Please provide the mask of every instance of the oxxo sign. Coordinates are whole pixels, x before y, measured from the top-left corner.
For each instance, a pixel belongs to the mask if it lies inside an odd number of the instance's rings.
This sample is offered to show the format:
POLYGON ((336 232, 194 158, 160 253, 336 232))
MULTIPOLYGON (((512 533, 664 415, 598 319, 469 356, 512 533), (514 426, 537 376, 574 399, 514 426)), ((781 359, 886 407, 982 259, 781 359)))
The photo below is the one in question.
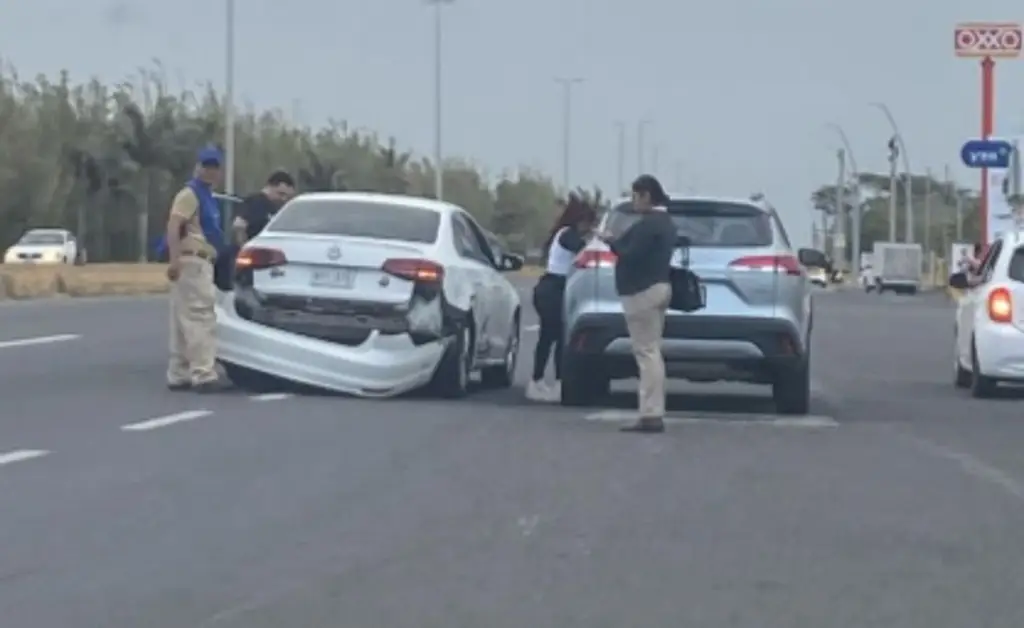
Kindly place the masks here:
POLYGON ((974 57, 1011 58, 1020 56, 1024 39, 1024 34, 1020 24, 1012 23, 965 23, 957 25, 954 31, 955 54, 960 57, 974 57))

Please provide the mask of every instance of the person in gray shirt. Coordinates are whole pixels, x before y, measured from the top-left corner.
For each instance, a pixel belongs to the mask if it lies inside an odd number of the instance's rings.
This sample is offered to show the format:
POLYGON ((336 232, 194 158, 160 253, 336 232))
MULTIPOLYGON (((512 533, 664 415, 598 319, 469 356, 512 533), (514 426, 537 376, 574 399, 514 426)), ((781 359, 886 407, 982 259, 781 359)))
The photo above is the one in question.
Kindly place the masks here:
POLYGON ((621 298, 627 326, 639 373, 639 389, 638 394, 639 418, 636 423, 622 428, 624 432, 659 433, 664 431, 665 397, 665 368, 661 347, 665 318, 671 297, 670 266, 677 240, 676 226, 665 209, 669 199, 659 181, 651 175, 641 175, 632 183, 632 206, 641 217, 617 238, 602 233, 603 238, 618 257, 615 269, 616 289, 621 298))

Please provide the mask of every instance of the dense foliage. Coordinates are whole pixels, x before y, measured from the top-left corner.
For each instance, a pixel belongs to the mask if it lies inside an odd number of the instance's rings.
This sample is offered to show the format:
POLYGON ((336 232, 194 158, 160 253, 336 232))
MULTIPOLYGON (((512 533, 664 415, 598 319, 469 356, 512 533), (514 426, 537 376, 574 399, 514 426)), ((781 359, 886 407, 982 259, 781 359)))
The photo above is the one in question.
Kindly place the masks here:
MULTIPOLYGON (((224 104, 212 85, 198 92, 169 90, 160 65, 113 87, 94 80, 78 85, 64 72, 54 80, 41 76, 29 82, 10 70, 0 76, 0 247, 9 246, 27 227, 63 227, 72 229, 88 249, 90 261, 140 259, 164 227, 168 200, 190 174, 196 149, 209 142, 219 143, 224 136, 224 104)), ((282 167, 297 175, 301 190, 370 190, 432 197, 435 163, 396 148, 395 142, 354 130, 344 121, 333 121, 319 129, 291 125, 279 111, 248 111, 236 114, 236 190, 242 194, 257 190, 271 170, 282 167)), ((512 250, 526 251, 542 242, 557 209, 559 189, 546 174, 521 169, 515 174, 494 179, 469 161, 446 158, 443 177, 446 199, 467 208, 486 226, 505 239, 512 250)))

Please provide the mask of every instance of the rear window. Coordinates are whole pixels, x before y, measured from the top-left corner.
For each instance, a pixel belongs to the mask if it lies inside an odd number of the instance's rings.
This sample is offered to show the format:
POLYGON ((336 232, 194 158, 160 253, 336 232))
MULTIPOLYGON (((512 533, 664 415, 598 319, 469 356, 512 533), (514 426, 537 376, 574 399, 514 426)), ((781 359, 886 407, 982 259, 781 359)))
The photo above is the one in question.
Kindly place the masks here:
MULTIPOLYGON (((721 202, 683 200, 670 202, 667 207, 679 234, 690 239, 692 247, 757 247, 770 245, 773 240, 771 217, 767 212, 750 205, 721 202)), ((629 202, 616 206, 610 213, 605 228, 618 237, 640 218, 629 202)))
POLYGON ((268 226, 268 231, 281 231, 322 235, 335 235, 397 240, 421 243, 432 243, 436 241, 440 224, 440 214, 434 210, 398 205, 349 201, 317 200, 303 200, 299 199, 286 206, 268 226))

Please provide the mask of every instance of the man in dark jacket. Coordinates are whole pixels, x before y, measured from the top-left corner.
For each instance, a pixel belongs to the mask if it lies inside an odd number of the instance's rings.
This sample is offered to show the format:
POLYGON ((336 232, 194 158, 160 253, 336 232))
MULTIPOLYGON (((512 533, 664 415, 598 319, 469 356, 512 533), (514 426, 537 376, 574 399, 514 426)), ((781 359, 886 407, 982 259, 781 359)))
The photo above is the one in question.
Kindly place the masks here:
POLYGON ((295 195, 295 182, 289 173, 279 170, 270 175, 261 191, 245 198, 232 225, 236 244, 241 245, 255 237, 266 227, 270 220, 283 205, 295 195))
POLYGON ((639 421, 622 429, 627 432, 657 433, 664 431, 665 398, 665 369, 661 348, 661 344, 666 313, 671 299, 670 269, 672 257, 676 247, 677 233, 675 225, 665 208, 669 200, 660 183, 652 175, 642 175, 632 184, 633 208, 642 217, 617 238, 604 237, 618 258, 615 269, 615 285, 621 298, 640 380, 638 393, 639 421))

